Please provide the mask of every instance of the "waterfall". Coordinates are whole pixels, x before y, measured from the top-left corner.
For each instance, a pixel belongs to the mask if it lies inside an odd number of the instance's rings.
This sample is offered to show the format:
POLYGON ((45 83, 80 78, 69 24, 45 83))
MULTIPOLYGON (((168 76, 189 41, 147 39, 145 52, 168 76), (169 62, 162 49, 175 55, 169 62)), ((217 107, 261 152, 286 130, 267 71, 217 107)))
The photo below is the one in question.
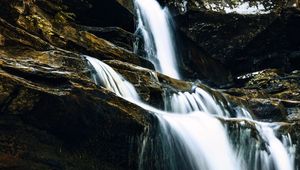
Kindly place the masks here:
MULTIPOLYGON (((218 98, 201 88, 197 87, 193 88, 193 92, 182 92, 174 93, 169 96, 165 96, 165 101, 166 111, 160 110, 146 104, 141 101, 133 85, 127 81, 110 67, 97 59, 85 55, 93 71, 92 78, 96 84, 100 85, 114 92, 119 96, 129 101, 138 105, 156 116, 158 122, 158 126, 152 133, 148 132, 144 137, 141 146, 139 169, 180 170, 280 170, 294 170, 295 147, 292 143, 290 135, 288 134, 279 135, 276 130, 281 126, 276 123, 265 123, 254 120, 248 110, 242 106, 237 106, 233 107, 227 100, 219 102, 218 98), (238 121, 237 125, 232 127, 225 124, 231 121, 238 121)), ((138 21, 138 25, 137 34, 141 34, 144 39, 144 45, 147 56, 154 64, 157 70, 174 78, 179 78, 170 24, 167 14, 155 0, 136 0, 135 3, 137 11, 138 21)))
MULTIPOLYGON (((172 146, 180 144, 182 145, 175 148, 182 153, 186 157, 182 160, 188 160, 188 165, 181 167, 182 161, 181 159, 172 159, 171 165, 167 169, 183 169, 206 170, 239 170, 239 162, 236 161, 233 150, 231 146, 226 132, 221 122, 207 113, 203 112, 194 112, 186 115, 180 114, 165 114, 161 115, 160 119, 160 123, 162 127, 161 131, 168 136, 167 140, 162 142, 165 142, 172 146), (172 142, 178 142, 177 143, 172 145, 172 142), (171 167, 175 165, 176 167, 171 167)), ((170 154, 169 150, 166 154, 170 154)), ((176 158, 175 156, 172 157, 176 158)))
MULTIPOLYGON (((114 92, 118 95, 126 99, 155 114, 159 120, 160 134, 160 141, 159 145, 164 145, 160 153, 168 160, 168 163, 164 162, 167 165, 160 166, 156 166, 156 168, 163 169, 203 169, 218 170, 222 169, 227 170, 232 170, 237 169, 238 162, 236 162, 231 145, 230 145, 228 137, 224 128, 220 121, 207 113, 199 111, 189 114, 184 115, 180 113, 163 111, 143 103, 137 96, 137 93, 132 85, 110 67, 97 59, 87 56, 85 56, 94 71, 92 75, 94 82, 114 92), (174 152, 173 147, 177 148, 174 152)), ((144 157, 149 155, 141 155, 141 159, 144 159, 144 157)), ((144 166, 142 162, 140 166, 144 166)), ((140 168, 144 170, 148 168, 140 168)))
POLYGON ((171 95, 169 100, 167 96, 165 101, 169 101, 169 105, 171 112, 163 111, 143 103, 140 99, 133 85, 127 81, 109 66, 102 62, 89 56, 85 56, 92 68, 93 72, 92 77, 95 83, 104 87, 114 92, 118 95, 134 103, 156 115, 159 121, 159 129, 155 143, 146 137, 143 143, 143 151, 140 156, 140 169, 171 169, 176 170, 184 169, 207 170, 240 170, 244 169, 267 170, 293 170, 294 166, 295 148, 291 141, 289 134, 281 136, 282 140, 278 139, 275 134, 279 125, 275 123, 264 123, 253 120, 250 113, 244 107, 239 107, 232 111, 227 110, 224 103, 220 104, 214 96, 199 87, 195 88, 193 93, 185 92, 176 93, 171 95), (253 123, 259 134, 260 141, 253 138, 249 129, 239 129, 238 136, 233 136, 230 140, 226 129, 223 125, 217 118, 230 119, 235 119, 229 115, 235 115, 235 117, 253 123), (143 161, 153 154, 160 155, 155 161, 154 167, 149 168, 143 161), (230 141, 235 139, 236 145, 234 150, 230 141), (152 154, 147 153, 146 149, 154 150, 152 154), (263 144, 258 144, 257 142, 262 142, 263 144), (237 112, 233 114, 229 112, 237 112))
POLYGON ((154 65, 156 70, 171 77, 178 79, 180 77, 178 72, 177 65, 175 47, 174 39, 172 37, 173 35, 171 26, 169 13, 165 10, 161 8, 158 2, 154 0, 135 0, 135 4, 137 9, 138 25, 137 29, 137 33, 139 33, 143 36, 144 42, 144 49, 149 59, 154 65))

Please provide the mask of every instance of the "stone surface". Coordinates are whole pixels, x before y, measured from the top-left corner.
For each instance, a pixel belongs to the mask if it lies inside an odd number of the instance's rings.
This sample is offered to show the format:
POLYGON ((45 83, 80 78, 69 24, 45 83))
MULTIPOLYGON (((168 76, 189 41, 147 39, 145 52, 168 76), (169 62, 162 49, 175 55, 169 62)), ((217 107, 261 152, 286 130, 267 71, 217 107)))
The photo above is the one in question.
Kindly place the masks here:
MULTIPOLYGON (((299 28, 299 10, 295 8, 283 9, 279 14, 273 13, 262 15, 251 15, 225 14, 216 12, 206 11, 188 12, 177 17, 177 22, 180 28, 184 33, 189 38, 199 46, 200 49, 210 57, 218 60, 234 75, 260 70, 266 68, 277 68, 292 71, 291 69, 299 69, 299 65, 295 66, 294 62, 298 62, 298 57, 296 57, 299 50, 299 35, 297 31, 299 28)), ((194 60, 199 60, 198 56, 194 56, 194 60)))
MULTIPOLYGON (((300 105, 299 100, 300 76, 299 71, 294 71, 288 74, 287 74, 275 69, 269 69, 256 72, 251 74, 247 74, 239 77, 239 88, 232 88, 223 91, 230 95, 242 100, 244 105, 248 107, 252 110, 254 115, 259 119, 270 121, 297 121, 297 115, 300 115, 300 113, 298 109, 300 105)), ((230 97, 232 100, 236 100, 230 97)))
POLYGON ((183 34, 179 34, 178 39, 179 37, 180 43, 179 48, 178 63, 180 72, 182 76, 186 79, 196 80, 197 79, 201 80, 203 83, 208 84, 213 87, 225 87, 232 84, 233 79, 231 73, 226 69, 222 63, 215 59, 211 57, 200 47, 183 34))
POLYGON ((262 14, 270 12, 277 12, 287 7, 294 7, 299 6, 299 2, 296 0, 267 0, 269 1, 253 0, 250 1, 246 0, 228 0, 224 1, 220 0, 159 0, 159 1, 173 10, 175 14, 179 15, 183 15, 187 12, 208 11, 214 11, 220 13, 245 13, 258 14, 262 14))
POLYGON ((0 1, 0 3, 5 10, 1 11, 4 13, 7 12, 7 14, 1 15, 9 19, 5 20, 0 18, 0 22, 3 26, 0 28, 2 32, 7 32, 8 40, 11 38, 12 40, 25 45, 31 45, 35 48, 46 49, 53 49, 53 46, 70 50, 80 53, 87 54, 102 59, 118 59, 124 61, 129 61, 132 63, 150 68, 154 68, 152 64, 146 60, 123 48, 121 48, 112 43, 89 32, 82 30, 80 26, 70 23, 73 18, 73 14, 67 13, 59 6, 63 5, 54 1, 38 1, 37 4, 32 2, 28 5, 24 4, 20 8, 17 4, 15 5, 0 1), (19 34, 24 34, 19 39, 15 39, 15 31, 19 34), (44 2, 41 6, 38 4, 44 2))
POLYGON ((7 50, 0 48, 0 89, 1 93, 0 97, 1 129, 1 139, 4 143, 0 146, 1 168, 34 169, 51 169, 57 166, 61 169, 67 169, 71 168, 78 169, 96 169, 107 166, 111 169, 130 169, 135 167, 137 158, 130 161, 128 155, 138 156, 135 149, 130 150, 129 145, 135 146, 134 142, 142 132, 144 128, 149 126, 149 121, 151 117, 148 112, 118 97, 114 94, 102 88, 95 86, 89 79, 89 72, 83 59, 74 53, 62 51, 37 51, 30 49, 23 49, 19 51, 12 49, 7 50))
POLYGON ((134 35, 131 33, 121 28, 117 27, 95 27, 83 26, 79 26, 79 30, 87 31, 97 36, 107 40, 113 43, 130 51, 133 51, 133 46, 135 39, 134 35))

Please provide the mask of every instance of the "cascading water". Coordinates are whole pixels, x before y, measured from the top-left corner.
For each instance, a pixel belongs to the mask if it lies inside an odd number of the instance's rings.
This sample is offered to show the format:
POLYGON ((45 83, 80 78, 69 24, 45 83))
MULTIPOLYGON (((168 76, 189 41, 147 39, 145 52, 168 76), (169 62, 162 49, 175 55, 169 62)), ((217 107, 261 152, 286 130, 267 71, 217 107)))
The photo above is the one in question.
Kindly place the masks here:
POLYGON ((212 96, 204 90, 200 88, 195 88, 195 93, 184 92, 184 93, 180 92, 177 94, 173 94, 171 98, 172 99, 166 99, 165 102, 167 107, 169 105, 170 108, 166 108, 166 110, 171 110, 172 112, 183 113, 187 113, 197 111, 203 111, 207 113, 209 113, 220 116, 225 116, 229 114, 226 110, 222 109, 214 100, 212 96))
MULTIPOLYGON (((220 105, 212 96, 202 89, 196 87, 194 93, 183 92, 185 93, 180 92, 171 96, 170 99, 166 99, 166 101, 170 101, 168 105, 169 107, 168 109, 173 111, 185 113, 197 111, 204 111, 208 113, 216 115, 221 118, 228 119, 232 118, 232 115, 236 115, 233 117, 237 118, 252 122, 255 126, 253 128, 258 131, 260 137, 263 143, 265 148, 256 147, 252 147, 256 145, 255 141, 251 141, 250 133, 245 132, 245 134, 238 137, 239 138, 244 138, 238 143, 237 156, 240 160, 239 162, 243 162, 241 166, 242 169, 269 170, 294 170, 294 161, 295 147, 292 143, 289 134, 281 136, 282 140, 281 142, 276 136, 275 133, 279 126, 278 124, 274 123, 266 123, 260 122, 253 120, 252 116, 245 108, 239 107, 234 112, 236 113, 232 114, 229 114, 229 111, 220 105), (250 155, 249 153, 253 154, 253 156, 248 157, 244 155, 250 155), (247 146, 251 142, 251 147, 247 146)), ((234 135, 232 139, 235 139, 234 135)))
POLYGON ((97 59, 89 56, 83 56, 86 58, 93 68, 93 69, 96 73, 97 74, 92 74, 92 78, 97 85, 100 85, 106 88, 111 91, 115 92, 118 96, 133 100, 139 100, 139 97, 133 85, 127 81, 121 76, 112 69, 111 67, 97 59))
POLYGON ((194 93, 185 92, 172 95, 169 100, 169 109, 173 112, 168 112, 159 110, 141 102, 133 85, 127 81, 110 67, 97 59, 91 57, 85 56, 94 70, 93 79, 95 83, 101 85, 132 102, 155 114, 159 121, 159 130, 155 141, 150 141, 152 137, 145 137, 141 155, 140 169, 170 169, 179 170, 184 169, 207 170, 240 170, 238 169, 270 170, 274 169, 281 170, 293 170, 293 162, 295 149, 288 134, 282 136, 282 143, 275 135, 276 123, 261 123, 253 120, 250 113, 246 109, 242 108, 235 109, 235 113, 236 117, 245 121, 251 122, 256 126, 253 128, 259 132, 259 136, 265 147, 261 147, 251 135, 249 129, 239 130, 238 137, 234 136, 231 140, 239 139, 235 147, 236 153, 233 148, 226 132, 226 128, 222 124, 216 117, 224 119, 232 119, 227 109, 218 103, 214 97, 204 90, 200 88, 195 88, 194 93), (147 167, 144 161, 148 155, 147 148, 151 154, 159 154, 153 166, 147 167))
MULTIPOLYGON (((275 123, 264 123, 253 120, 251 114, 244 108, 239 106, 234 108, 226 101, 220 102, 212 95, 202 88, 194 88, 194 92, 181 92, 175 93, 165 98, 166 111, 159 110, 140 101, 139 97, 133 86, 107 65, 96 59, 91 57, 85 56, 89 62, 94 71, 93 78, 96 84, 101 85, 129 101, 134 103, 156 115, 158 122, 158 127, 150 134, 144 136, 141 146, 139 169, 180 170, 242 170, 246 169, 253 170, 294 170, 295 148, 288 133, 282 136, 278 135, 276 129, 280 126, 275 123), (227 121, 236 121, 240 121, 236 127, 226 126, 227 121), (255 130, 256 138, 252 137, 255 130), (245 125, 250 123, 250 127, 245 125)), ((180 78, 176 66, 176 58, 172 41, 169 22, 166 14, 155 0, 135 0, 137 10, 138 20, 138 28, 137 32, 141 33, 144 39, 145 50, 150 60, 154 63, 157 70, 165 74, 175 78, 180 78)))
MULTIPOLYGON (((99 84, 114 92, 118 95, 134 103, 155 114, 159 121, 159 137, 160 143, 157 145, 163 145, 161 152, 162 157, 164 157, 164 160, 169 160, 163 164, 165 165, 156 165, 155 169, 203 169, 218 170, 222 169, 227 170, 232 170, 237 169, 238 162, 236 162, 231 145, 229 144, 229 140, 222 123, 212 116, 204 112, 199 111, 192 114, 184 115, 180 113, 171 113, 159 110, 141 102, 133 86, 107 65, 96 59, 91 57, 85 56, 95 71, 93 78, 96 84, 99 84), (126 91, 130 91, 129 95, 126 91)), ((148 169, 141 162, 140 169, 148 169)), ((141 157, 142 162, 146 155, 142 154, 141 157)), ((160 152, 157 149, 156 152, 160 152)))
POLYGON ((177 67, 176 54, 174 46, 175 46, 172 36, 173 35, 168 13, 160 7, 159 3, 154 0, 135 0, 136 8, 137 8, 138 24, 137 33, 139 33, 143 36, 144 40, 144 48, 150 61, 155 65, 156 70, 171 77, 176 78, 180 78, 177 67))

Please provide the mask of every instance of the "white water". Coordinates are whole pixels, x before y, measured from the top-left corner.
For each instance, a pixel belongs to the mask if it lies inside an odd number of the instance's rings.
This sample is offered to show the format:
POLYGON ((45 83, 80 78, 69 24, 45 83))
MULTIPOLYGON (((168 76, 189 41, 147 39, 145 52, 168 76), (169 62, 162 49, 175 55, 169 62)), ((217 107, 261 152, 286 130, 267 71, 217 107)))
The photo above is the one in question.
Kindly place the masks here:
POLYGON ((172 107, 168 108, 173 112, 183 113, 187 113, 195 111, 201 111, 215 115, 220 116, 224 116, 229 114, 223 109, 214 101, 213 97, 204 90, 200 88, 196 88, 195 93, 183 92, 185 93, 180 92, 177 94, 173 94, 171 98, 172 99, 166 99, 166 102, 170 101, 169 105, 172 107))
MULTIPOLYGON (((184 155, 186 160, 188 160, 188 167, 195 169, 220 170, 220 169, 227 170, 233 170, 238 169, 238 162, 236 162, 231 145, 229 144, 229 140, 223 125, 214 117, 204 112, 199 111, 192 113, 183 115, 179 113, 171 113, 159 110, 141 102, 133 86, 107 65, 96 59, 91 57, 85 56, 96 72, 92 75, 95 82, 123 97, 132 102, 155 114, 159 120, 161 133, 167 144, 175 143, 177 146, 178 152, 186 153, 184 155)), ((182 160, 170 159, 170 166, 174 165, 182 160)), ((168 150, 161 154, 172 154, 172 151, 168 150)), ((141 155, 142 160, 147 155, 141 155)), ((167 167, 175 170, 176 168, 167 167)))
POLYGON ((133 85, 127 81, 120 75, 114 71, 111 67, 97 59, 89 56, 84 56, 92 66, 93 67, 96 74, 92 74, 92 78, 97 85, 100 85, 117 94, 118 96, 123 97, 127 99, 134 100, 139 100, 139 96, 135 89, 133 85))
MULTIPOLYGON (((290 135, 281 135, 282 141, 276 137, 276 129, 274 124, 262 123, 253 120, 250 113, 246 109, 242 107, 235 108, 235 118, 241 118, 255 125, 254 129, 258 132, 258 139, 253 138, 251 131, 252 129, 247 128, 237 130, 237 136, 228 136, 230 132, 223 125, 216 117, 222 118, 226 120, 233 119, 231 111, 227 110, 225 106, 232 107, 227 103, 219 103, 211 94, 200 88, 196 88, 194 93, 184 92, 173 94, 171 98, 166 99, 170 112, 162 111, 141 102, 133 86, 107 65, 98 60, 91 57, 86 57, 94 69, 93 80, 98 84, 114 92, 118 95, 157 115, 159 126, 156 137, 150 136, 145 137, 142 145, 139 168, 144 169, 189 170, 242 170, 246 169, 253 170, 293 170, 295 148, 291 141, 290 135), (151 158, 148 157, 153 157, 154 164, 150 166, 146 160, 151 158), (146 151, 150 149, 154 152, 146 151), (236 144, 234 147, 232 143, 236 144)), ((167 75, 175 78, 179 78, 175 54, 170 31, 170 25, 166 14, 155 0, 136 0, 138 20, 138 29, 144 38, 144 46, 149 58, 155 65, 156 69, 167 75)))
POLYGON ((137 8, 138 24, 137 32, 141 32, 144 39, 144 48, 150 60, 155 66, 156 70, 171 77, 179 79, 180 77, 177 67, 176 55, 174 47, 174 40, 172 37, 172 30, 168 14, 169 13, 162 9, 157 1, 153 0, 135 0, 136 8, 137 8))
POLYGON ((269 158, 269 160, 265 163, 271 166, 273 162, 275 164, 274 167, 278 170, 293 170, 293 159, 293 155, 290 156, 287 149, 281 141, 275 136, 274 131, 269 125, 265 125, 261 124, 257 128, 263 138, 268 144, 268 149, 270 152, 270 156, 273 158, 269 158))
MULTIPOLYGON (((245 138, 238 144, 239 146, 236 152, 242 169, 269 170, 292 170, 294 169, 295 147, 292 143, 291 139, 288 135, 282 135, 282 142, 275 136, 276 130, 280 127, 275 123, 267 123, 259 122, 254 120, 249 112, 243 107, 239 107, 235 112, 236 118, 240 118, 245 120, 254 124, 256 129, 259 133, 261 139, 265 144, 266 148, 264 149, 257 147, 242 146, 249 144, 251 137, 250 132, 246 135, 240 135, 240 138, 245 138), (245 155, 250 153, 254 153, 254 157, 249 160, 246 159, 245 155)), ((197 111, 204 111, 208 113, 213 114, 225 119, 231 119, 229 112, 225 107, 220 107, 221 105, 217 103, 217 100, 215 99, 208 93, 202 89, 196 88, 194 93, 183 92, 176 93, 171 96, 171 99, 165 99, 171 101, 168 109, 174 111, 185 113, 197 111)), ((256 146, 255 141, 253 141, 251 145, 256 146)))
MULTIPOLYGON (((186 115, 178 114, 165 114, 161 116, 160 122, 164 128, 163 127, 164 132, 169 132, 165 125, 169 125, 175 133, 174 136, 184 144, 183 149, 187 152, 186 156, 192 168, 192 169, 203 170, 235 170, 239 169, 239 163, 235 159, 234 154, 225 130, 223 126, 220 121, 215 118, 204 112, 194 112, 186 115)), ((179 160, 173 160, 176 161, 181 161, 179 160)))
MULTIPOLYGON (((202 89, 196 87, 194 93, 180 92, 171 96, 171 110, 174 112, 165 112, 148 105, 141 102, 134 86, 127 81, 110 67, 97 59, 91 57, 85 56, 92 66, 94 70, 93 79, 96 83, 114 92, 118 95, 134 103, 155 114, 159 120, 161 145, 166 145, 161 153, 168 157, 169 163, 166 169, 179 169, 175 166, 182 166, 181 160, 175 157, 181 157, 185 159, 185 168, 201 170, 231 170, 238 169, 273 170, 293 170, 294 166, 295 148, 291 141, 290 135, 282 135, 282 142, 276 137, 275 133, 278 125, 274 124, 257 122, 252 119, 250 114, 246 109, 242 108, 238 109, 237 118, 241 118, 254 124, 261 138, 266 145, 266 149, 262 149, 258 146, 256 141, 252 138, 251 134, 245 131, 245 134, 240 134, 244 131, 239 132, 242 139, 236 152, 236 157, 229 140, 226 130, 218 119, 216 119, 213 115, 227 119, 231 119, 225 107, 220 107, 216 100, 209 93, 202 89), (177 151, 173 151, 174 147, 177 151)), ((141 160, 145 159, 146 154, 141 154, 141 160)), ((141 162, 140 169, 147 169, 141 162)))

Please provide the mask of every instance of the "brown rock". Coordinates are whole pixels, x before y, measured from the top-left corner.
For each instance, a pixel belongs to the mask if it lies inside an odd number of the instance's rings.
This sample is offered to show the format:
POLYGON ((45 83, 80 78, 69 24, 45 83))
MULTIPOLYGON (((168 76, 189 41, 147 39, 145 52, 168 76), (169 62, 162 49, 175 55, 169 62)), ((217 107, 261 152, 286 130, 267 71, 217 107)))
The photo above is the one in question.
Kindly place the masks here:
POLYGON ((137 146, 135 140, 149 124, 151 117, 148 112, 133 104, 100 87, 96 87, 89 79, 89 72, 83 59, 77 54, 63 50, 37 51, 30 48, 15 48, 0 47, 0 113, 2 117, 0 123, 0 140, 13 143, 13 145, 5 144, 0 146, 0 168, 6 168, 17 167, 17 169, 35 168, 49 169, 55 167, 81 169, 95 169, 107 167, 115 169, 134 169, 137 164, 137 146), (129 146, 133 146, 133 150, 129 150, 129 146), (7 126, 11 130, 4 130, 7 126), (46 142, 48 138, 52 142, 46 142), (131 159, 127 156, 132 154, 131 159), (80 161, 83 155, 84 159, 80 161))
POLYGON ((7 40, 12 42, 29 46, 43 50, 47 50, 57 48, 61 48, 74 51, 85 54, 91 55, 101 59, 115 59, 123 61, 127 61, 144 67, 153 68, 153 65, 148 61, 123 48, 109 42, 88 32, 80 30, 80 26, 70 23, 73 15, 64 11, 60 6, 60 2, 46 1, 48 2, 41 5, 37 2, 32 2, 31 4, 32 8, 28 8, 28 10, 25 14, 23 11, 18 10, 12 5, 10 6, 8 2, 0 2, 0 5, 7 6, 8 14, 14 13, 11 20, 0 19, 0 31, 4 33, 7 40))
POLYGON ((4 36, 0 34, 0 46, 4 46, 5 42, 5 40, 4 36))
POLYGON ((276 69, 268 69, 260 71, 243 75, 238 78, 240 81, 244 81, 244 83, 240 83, 241 87, 224 90, 224 92, 230 95, 229 97, 232 101, 236 101, 241 100, 243 104, 249 108, 254 114, 257 118, 270 121, 284 121, 282 120, 296 121, 299 114, 298 109, 299 111, 300 106, 299 102, 299 79, 300 81, 298 71, 294 71, 288 74, 282 72, 276 69))
POLYGON ((134 14, 134 6, 133 1, 123 0, 117 0, 118 4, 119 3, 129 11, 133 14, 134 14))

